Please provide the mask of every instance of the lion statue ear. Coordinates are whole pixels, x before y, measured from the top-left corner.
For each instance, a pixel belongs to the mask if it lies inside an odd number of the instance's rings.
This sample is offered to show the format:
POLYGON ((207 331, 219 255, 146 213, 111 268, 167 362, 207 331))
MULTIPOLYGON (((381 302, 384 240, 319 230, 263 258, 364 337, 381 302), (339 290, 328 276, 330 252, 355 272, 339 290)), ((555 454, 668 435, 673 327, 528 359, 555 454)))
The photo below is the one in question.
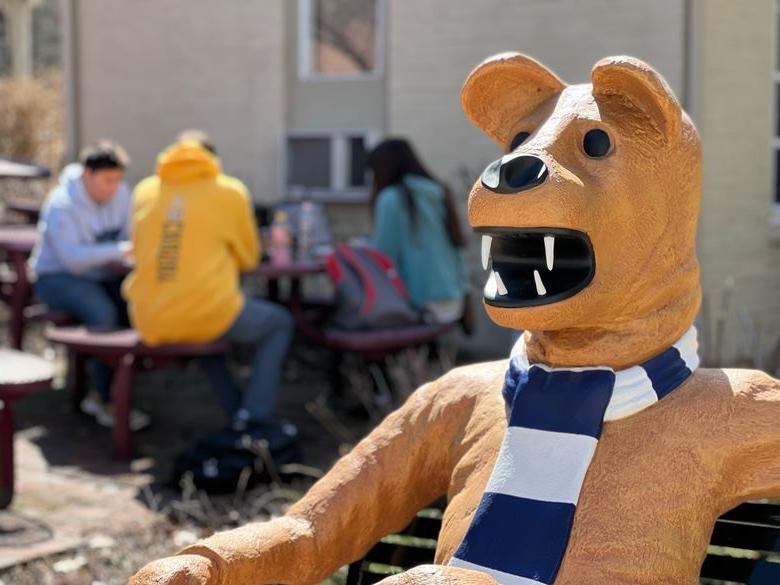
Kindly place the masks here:
POLYGON ((593 93, 597 100, 601 97, 617 97, 627 101, 629 106, 641 111, 662 134, 669 139, 674 139, 680 135, 682 111, 679 103, 665 79, 646 63, 636 58, 625 56, 615 56, 602 59, 594 65, 591 74, 593 93))
POLYGON ((567 86, 558 76, 536 60, 519 53, 513 52, 499 54, 488 58, 472 71, 465 81, 461 94, 461 103, 465 114, 480 130, 495 141, 503 148, 507 146, 513 137, 511 134, 517 121, 527 116, 546 100, 562 91, 567 86))

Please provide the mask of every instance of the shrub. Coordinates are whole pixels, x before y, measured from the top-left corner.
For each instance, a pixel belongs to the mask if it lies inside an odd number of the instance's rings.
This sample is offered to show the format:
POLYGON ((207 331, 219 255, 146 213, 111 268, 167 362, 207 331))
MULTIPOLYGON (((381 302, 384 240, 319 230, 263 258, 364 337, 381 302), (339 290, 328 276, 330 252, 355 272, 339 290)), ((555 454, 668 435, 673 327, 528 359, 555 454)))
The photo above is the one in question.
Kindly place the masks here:
MULTIPOLYGON (((50 167, 54 176, 61 165, 65 147, 64 130, 64 108, 62 96, 62 78, 59 72, 52 71, 34 78, 0 78, 0 157, 25 162, 30 162, 50 167)), ((48 181, 7 181, 0 188, 0 199, 5 200, 9 198, 42 199, 56 176, 48 181)))

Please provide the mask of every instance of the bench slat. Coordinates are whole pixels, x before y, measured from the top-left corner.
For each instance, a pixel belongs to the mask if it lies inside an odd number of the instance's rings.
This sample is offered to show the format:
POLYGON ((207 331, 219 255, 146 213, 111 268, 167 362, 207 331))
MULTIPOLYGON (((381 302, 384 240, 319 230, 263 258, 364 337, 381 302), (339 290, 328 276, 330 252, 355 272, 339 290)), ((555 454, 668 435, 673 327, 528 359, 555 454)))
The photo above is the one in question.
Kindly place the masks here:
POLYGON ((390 576, 389 574, 385 574, 368 571, 363 571, 360 576, 359 581, 356 583, 359 585, 372 585, 390 576))
POLYGON ((399 534, 414 536, 419 538, 423 538, 437 540, 440 532, 442 521, 440 518, 434 518, 418 516, 399 534))
POLYGON ((712 545, 764 552, 780 552, 780 530, 774 527, 730 522, 720 520, 716 522, 711 540, 712 545))
POLYGON ((423 548, 402 544, 397 544, 380 542, 371 549, 365 558, 365 563, 378 563, 408 569, 423 564, 432 563, 435 555, 435 549, 431 548, 423 548))
POLYGON ((721 520, 726 520, 759 524, 764 524, 780 528, 780 504, 775 504, 750 502, 741 505, 727 512, 721 516, 721 520))
POLYGON ((728 581, 750 585, 777 585, 780 581, 780 564, 763 560, 708 555, 702 567, 701 577, 728 581))
MULTIPOLYGON (((726 513, 716 521, 711 541, 711 545, 746 550, 773 553, 780 553, 780 505, 752 502, 742 505, 726 513)), ((780 585, 780 561, 776 560, 741 558, 710 552, 705 559, 701 572, 701 578, 753 585, 780 585)), ((351 565, 347 581, 348 585, 366 585, 375 583, 389 576, 370 569, 370 562, 406 569, 433 562, 435 550, 404 544, 379 542, 364 559, 351 565)), ((441 526, 441 519, 419 516, 400 534, 433 540, 437 539, 441 526)))

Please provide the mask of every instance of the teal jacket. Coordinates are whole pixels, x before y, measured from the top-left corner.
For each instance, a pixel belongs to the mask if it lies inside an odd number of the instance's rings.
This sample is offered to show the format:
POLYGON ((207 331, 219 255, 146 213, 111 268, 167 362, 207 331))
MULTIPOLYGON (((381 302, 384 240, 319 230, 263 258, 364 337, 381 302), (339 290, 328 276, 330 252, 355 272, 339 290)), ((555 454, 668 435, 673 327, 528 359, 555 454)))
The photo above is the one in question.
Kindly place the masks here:
POLYGON ((382 190, 377 199, 375 211, 375 229, 373 245, 392 259, 409 293, 412 305, 421 310, 431 301, 452 300, 463 297, 466 283, 464 263, 459 250, 451 244, 445 225, 444 190, 438 183, 417 175, 406 175, 402 180, 412 195, 417 212, 417 225, 413 227, 399 186, 393 185, 382 190))

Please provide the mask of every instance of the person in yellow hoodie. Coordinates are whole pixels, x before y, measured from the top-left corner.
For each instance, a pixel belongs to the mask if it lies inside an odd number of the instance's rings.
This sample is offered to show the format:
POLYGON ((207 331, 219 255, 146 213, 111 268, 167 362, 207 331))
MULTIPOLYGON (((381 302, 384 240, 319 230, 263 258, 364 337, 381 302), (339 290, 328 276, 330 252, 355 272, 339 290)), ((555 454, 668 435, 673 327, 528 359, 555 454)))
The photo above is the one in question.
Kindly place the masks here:
POLYGON ((202 359, 202 366, 235 431, 273 423, 281 369, 293 332, 293 322, 289 312, 274 303, 247 297, 240 290, 240 273, 255 268, 260 258, 259 236, 248 190, 239 180, 222 174, 220 163, 212 146, 205 139, 193 140, 185 137, 162 152, 158 158, 156 175, 143 180, 135 189, 131 225, 136 265, 122 289, 128 301, 131 321, 145 343, 151 346, 185 342, 207 342, 223 338, 231 342, 256 346, 251 377, 243 393, 230 373, 225 358, 221 356, 202 359))

